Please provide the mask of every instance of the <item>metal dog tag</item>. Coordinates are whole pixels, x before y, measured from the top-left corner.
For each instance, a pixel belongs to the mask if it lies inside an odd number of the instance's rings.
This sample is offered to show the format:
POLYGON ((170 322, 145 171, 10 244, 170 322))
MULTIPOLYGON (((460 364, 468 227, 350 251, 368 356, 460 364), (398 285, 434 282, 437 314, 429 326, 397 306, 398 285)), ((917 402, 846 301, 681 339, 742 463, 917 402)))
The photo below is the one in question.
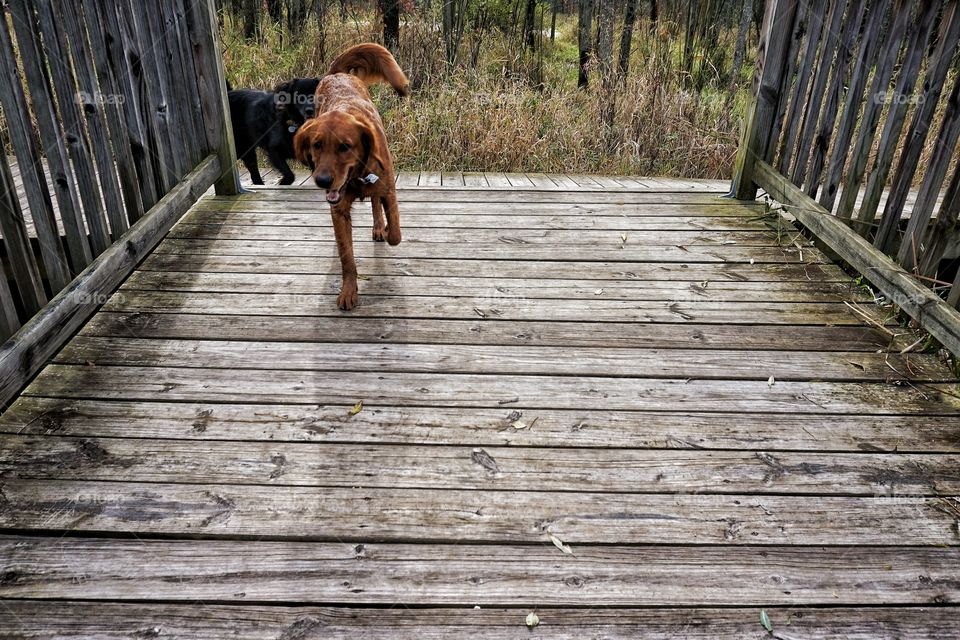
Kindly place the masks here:
POLYGON ((373 184, 379 181, 380 177, 373 173, 369 173, 363 180, 364 183, 369 184, 373 184))

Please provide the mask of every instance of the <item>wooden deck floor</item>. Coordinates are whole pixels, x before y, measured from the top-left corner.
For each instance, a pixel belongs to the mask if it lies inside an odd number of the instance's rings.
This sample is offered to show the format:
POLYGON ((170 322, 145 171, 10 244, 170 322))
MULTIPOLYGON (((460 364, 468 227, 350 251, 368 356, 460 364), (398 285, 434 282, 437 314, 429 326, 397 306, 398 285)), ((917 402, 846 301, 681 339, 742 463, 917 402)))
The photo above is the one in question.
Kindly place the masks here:
POLYGON ((0 629, 3 638, 278 638, 764 638, 763 610, 777 638, 943 638, 951 635, 960 595, 960 395, 949 370, 930 356, 898 353, 907 342, 863 322, 861 313, 885 320, 842 271, 786 229, 776 233, 760 207, 719 200, 709 187, 636 183, 613 191, 574 184, 532 185, 446 185, 420 176, 400 189, 404 243, 392 248, 369 240, 369 208, 358 205, 355 220, 362 306, 348 314, 334 308, 340 273, 327 212, 316 190, 265 188, 237 198, 205 197, 0 418, 0 629), (524 621, 534 611, 541 625, 529 632, 524 621))

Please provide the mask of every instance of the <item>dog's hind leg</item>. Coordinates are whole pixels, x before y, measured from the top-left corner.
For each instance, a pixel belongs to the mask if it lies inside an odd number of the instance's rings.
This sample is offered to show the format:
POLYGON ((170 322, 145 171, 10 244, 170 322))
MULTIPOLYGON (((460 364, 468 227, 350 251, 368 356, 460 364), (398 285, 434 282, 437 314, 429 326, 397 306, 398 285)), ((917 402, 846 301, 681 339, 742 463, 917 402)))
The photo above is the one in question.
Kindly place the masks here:
POLYGON ((288 185, 292 184, 296 176, 289 166, 284 157, 273 152, 268 152, 268 158, 275 168, 280 172, 282 176, 278 183, 281 185, 288 185))
POLYGON ((375 195, 371 197, 371 203, 373 214, 373 226, 372 237, 375 242, 383 242, 386 238, 386 224, 383 210, 382 199, 375 195))
POLYGON ((251 182, 256 185, 264 185, 263 180, 258 169, 256 152, 255 148, 242 155, 241 159, 250 174, 251 182))

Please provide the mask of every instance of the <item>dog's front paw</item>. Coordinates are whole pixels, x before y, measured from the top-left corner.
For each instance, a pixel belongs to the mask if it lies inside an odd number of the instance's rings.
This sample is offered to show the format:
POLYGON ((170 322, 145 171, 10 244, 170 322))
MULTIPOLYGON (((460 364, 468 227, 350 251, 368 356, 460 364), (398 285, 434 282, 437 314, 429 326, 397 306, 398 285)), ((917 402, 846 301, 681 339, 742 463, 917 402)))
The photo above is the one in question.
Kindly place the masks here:
POLYGON ((372 233, 372 237, 373 241, 378 242, 382 242, 387 239, 387 235, 386 230, 382 227, 374 227, 372 233))
POLYGON ((394 227, 392 226, 387 229, 387 233, 386 238, 389 245, 394 246, 400 244, 401 240, 401 232, 399 227, 394 227))
POLYGON ((341 310, 350 311, 358 305, 358 291, 355 285, 354 287, 350 288, 343 287, 337 301, 338 306, 341 310))

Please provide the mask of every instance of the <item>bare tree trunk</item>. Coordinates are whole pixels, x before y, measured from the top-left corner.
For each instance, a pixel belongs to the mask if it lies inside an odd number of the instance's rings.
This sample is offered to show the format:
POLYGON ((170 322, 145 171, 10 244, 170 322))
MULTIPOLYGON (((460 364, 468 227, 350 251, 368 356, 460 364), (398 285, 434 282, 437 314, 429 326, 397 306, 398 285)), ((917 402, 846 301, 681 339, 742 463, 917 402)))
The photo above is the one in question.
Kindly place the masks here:
POLYGON ((313 11, 317 22, 318 32, 318 51, 320 59, 326 61, 326 36, 325 25, 327 14, 327 4, 328 0, 313 0, 313 11))
MULTIPOLYGON (((281 0, 267 0, 267 7, 270 18, 274 23, 279 25, 281 21, 282 7, 281 0)), ((262 9, 262 4, 259 2, 255 2, 258 10, 262 9)))
POLYGON ((626 4, 624 24, 621 40, 618 65, 618 72, 621 77, 627 76, 632 45, 632 39, 634 26, 636 19, 636 13, 638 0, 626 0, 626 4))
POLYGON ((453 24, 454 4, 453 0, 443 0, 442 11, 442 26, 445 49, 446 61, 449 66, 453 65, 456 57, 456 53, 453 47, 453 24))
POLYGON ((300 34, 305 26, 307 15, 307 8, 305 0, 287 0, 287 27, 289 32, 294 35, 300 34))
POLYGON ((560 0, 553 0, 552 5, 552 10, 551 29, 550 38, 551 42, 555 42, 556 28, 557 16, 560 0))
POLYGON ((613 67, 613 43, 615 16, 615 3, 611 0, 604 0, 599 3, 597 19, 598 24, 597 35, 597 57, 604 88, 609 89, 611 84, 613 67))
POLYGON ((381 6, 381 10, 383 15, 383 37, 385 46, 392 50, 396 49, 399 39, 400 0, 378 0, 381 6))
POLYGON ((442 11, 442 28, 448 66, 452 67, 456 64, 465 24, 465 18, 467 0, 443 0, 442 11))
POLYGON ((588 86, 589 80, 588 66, 592 55, 591 35, 593 16, 593 0, 580 0, 579 7, 578 41, 579 47, 579 63, 578 86, 584 88, 588 86))
POLYGON ((742 12, 733 56, 730 83, 731 90, 734 88, 738 79, 745 55, 746 43, 747 36, 753 16, 753 0, 743 0, 742 12))
POLYGON ((537 0, 527 0, 524 17, 523 32, 523 38, 526 48, 535 53, 536 46, 535 31, 535 23, 537 0))
POLYGON ((259 11, 257 0, 242 0, 243 14, 243 29, 244 37, 248 40, 253 39, 257 34, 259 11))

